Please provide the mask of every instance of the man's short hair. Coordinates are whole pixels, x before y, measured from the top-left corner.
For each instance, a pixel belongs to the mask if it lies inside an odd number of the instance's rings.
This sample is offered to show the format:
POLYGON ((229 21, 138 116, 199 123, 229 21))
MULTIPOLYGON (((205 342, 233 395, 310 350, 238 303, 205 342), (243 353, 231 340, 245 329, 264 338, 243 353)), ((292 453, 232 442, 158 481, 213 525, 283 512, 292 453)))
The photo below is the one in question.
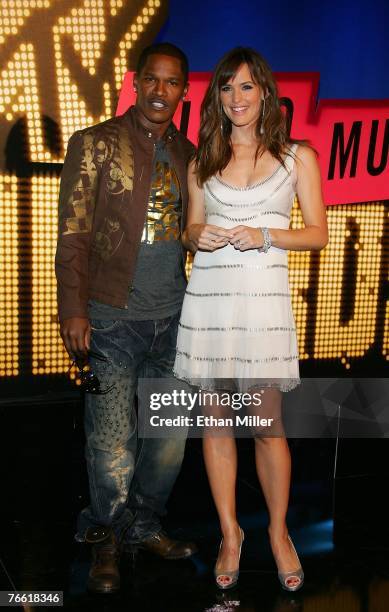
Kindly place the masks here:
POLYGON ((167 42, 153 44, 143 49, 138 60, 136 70, 137 74, 140 74, 146 63, 149 56, 153 54, 160 54, 174 57, 180 60, 182 70, 185 82, 189 81, 188 80, 189 68, 188 59, 184 52, 174 44, 167 42))

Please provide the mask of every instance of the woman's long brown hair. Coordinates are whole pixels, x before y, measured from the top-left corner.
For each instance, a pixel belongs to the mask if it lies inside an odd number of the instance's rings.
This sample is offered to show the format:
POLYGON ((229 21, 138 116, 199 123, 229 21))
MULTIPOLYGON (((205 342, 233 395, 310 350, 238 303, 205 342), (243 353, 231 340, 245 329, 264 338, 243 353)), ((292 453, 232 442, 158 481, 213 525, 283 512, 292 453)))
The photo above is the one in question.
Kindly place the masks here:
POLYGON ((199 141, 195 164, 199 184, 201 185, 212 176, 223 171, 231 159, 233 153, 230 140, 231 132, 231 122, 223 111, 220 96, 221 88, 235 75, 242 64, 247 64, 253 81, 260 86, 266 99, 264 116, 262 121, 262 109, 259 115, 256 127, 256 133, 258 144, 255 160, 266 150, 284 166, 284 156, 287 152, 288 145, 298 141, 289 138, 287 132, 286 121, 280 107, 276 82, 267 63, 261 55, 252 48, 238 47, 233 49, 223 56, 216 67, 201 106, 199 141), (264 129, 261 135, 261 125, 264 129))

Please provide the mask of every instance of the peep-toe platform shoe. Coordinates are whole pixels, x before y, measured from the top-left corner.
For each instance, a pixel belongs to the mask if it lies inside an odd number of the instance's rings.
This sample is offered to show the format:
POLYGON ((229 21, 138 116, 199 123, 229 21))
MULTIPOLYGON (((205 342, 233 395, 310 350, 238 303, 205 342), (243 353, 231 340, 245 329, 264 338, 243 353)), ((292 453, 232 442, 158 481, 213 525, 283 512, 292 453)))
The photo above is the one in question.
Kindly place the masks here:
MULTIPOLYGON (((215 580, 218 587, 223 590, 231 589, 233 587, 237 584, 239 576, 239 565, 241 553, 242 546, 244 539, 244 531, 240 528, 241 539, 240 544, 239 551, 238 568, 234 570, 228 570, 218 569, 214 569, 215 580), (227 578, 227 581, 221 580, 227 578)), ((223 542, 223 538, 220 543, 219 550, 219 555, 223 542)))
POLYGON ((299 590, 303 586, 304 580, 304 573, 296 551, 294 545, 289 535, 288 539, 299 563, 299 566, 296 570, 287 572, 278 572, 278 577, 283 589, 292 592, 299 590), (296 584, 288 584, 291 579, 295 579, 297 581, 296 584))

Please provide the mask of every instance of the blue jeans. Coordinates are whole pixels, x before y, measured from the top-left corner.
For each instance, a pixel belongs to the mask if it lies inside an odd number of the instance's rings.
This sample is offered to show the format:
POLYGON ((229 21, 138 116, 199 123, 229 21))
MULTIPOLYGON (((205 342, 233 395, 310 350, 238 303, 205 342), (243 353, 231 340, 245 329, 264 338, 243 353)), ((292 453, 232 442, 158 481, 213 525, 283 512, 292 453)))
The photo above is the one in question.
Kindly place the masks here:
MULTIPOLYGON (((84 541, 86 529, 91 526, 111 526, 118 538, 125 537, 126 541, 133 543, 139 542, 160 531, 160 516, 165 513, 165 505, 180 469, 185 447, 185 439, 165 438, 137 438, 137 417, 134 403, 139 378, 171 377, 174 362, 179 313, 170 317, 161 320, 139 321, 119 320, 115 321, 91 320, 92 333, 91 350, 105 356, 106 362, 91 358, 90 362, 103 390, 113 385, 112 390, 105 395, 86 394, 85 413, 86 459, 89 479, 90 503, 79 515, 76 540, 84 541)), ((144 409, 139 404, 138 411, 144 409)))

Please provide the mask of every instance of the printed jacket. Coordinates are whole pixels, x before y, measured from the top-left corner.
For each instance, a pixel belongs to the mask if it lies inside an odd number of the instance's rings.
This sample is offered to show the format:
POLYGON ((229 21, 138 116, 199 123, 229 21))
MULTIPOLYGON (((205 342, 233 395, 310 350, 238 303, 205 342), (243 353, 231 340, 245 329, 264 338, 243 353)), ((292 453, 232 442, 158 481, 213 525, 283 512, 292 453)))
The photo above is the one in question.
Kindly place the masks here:
MULTIPOLYGON (((133 106, 123 115, 74 133, 70 139, 61 176, 59 203, 59 223, 58 240, 55 264, 58 292, 58 308, 60 321, 72 317, 88 317, 88 300, 93 299, 113 306, 126 308, 134 274, 136 262, 148 206, 156 136, 141 125, 137 117, 137 109, 133 106)), ((175 169, 180 185, 182 204, 181 230, 185 229, 188 197, 187 180, 187 166, 195 150, 193 144, 172 125, 165 137, 170 160, 175 169)), ((183 265, 187 256, 183 248, 183 265)))

